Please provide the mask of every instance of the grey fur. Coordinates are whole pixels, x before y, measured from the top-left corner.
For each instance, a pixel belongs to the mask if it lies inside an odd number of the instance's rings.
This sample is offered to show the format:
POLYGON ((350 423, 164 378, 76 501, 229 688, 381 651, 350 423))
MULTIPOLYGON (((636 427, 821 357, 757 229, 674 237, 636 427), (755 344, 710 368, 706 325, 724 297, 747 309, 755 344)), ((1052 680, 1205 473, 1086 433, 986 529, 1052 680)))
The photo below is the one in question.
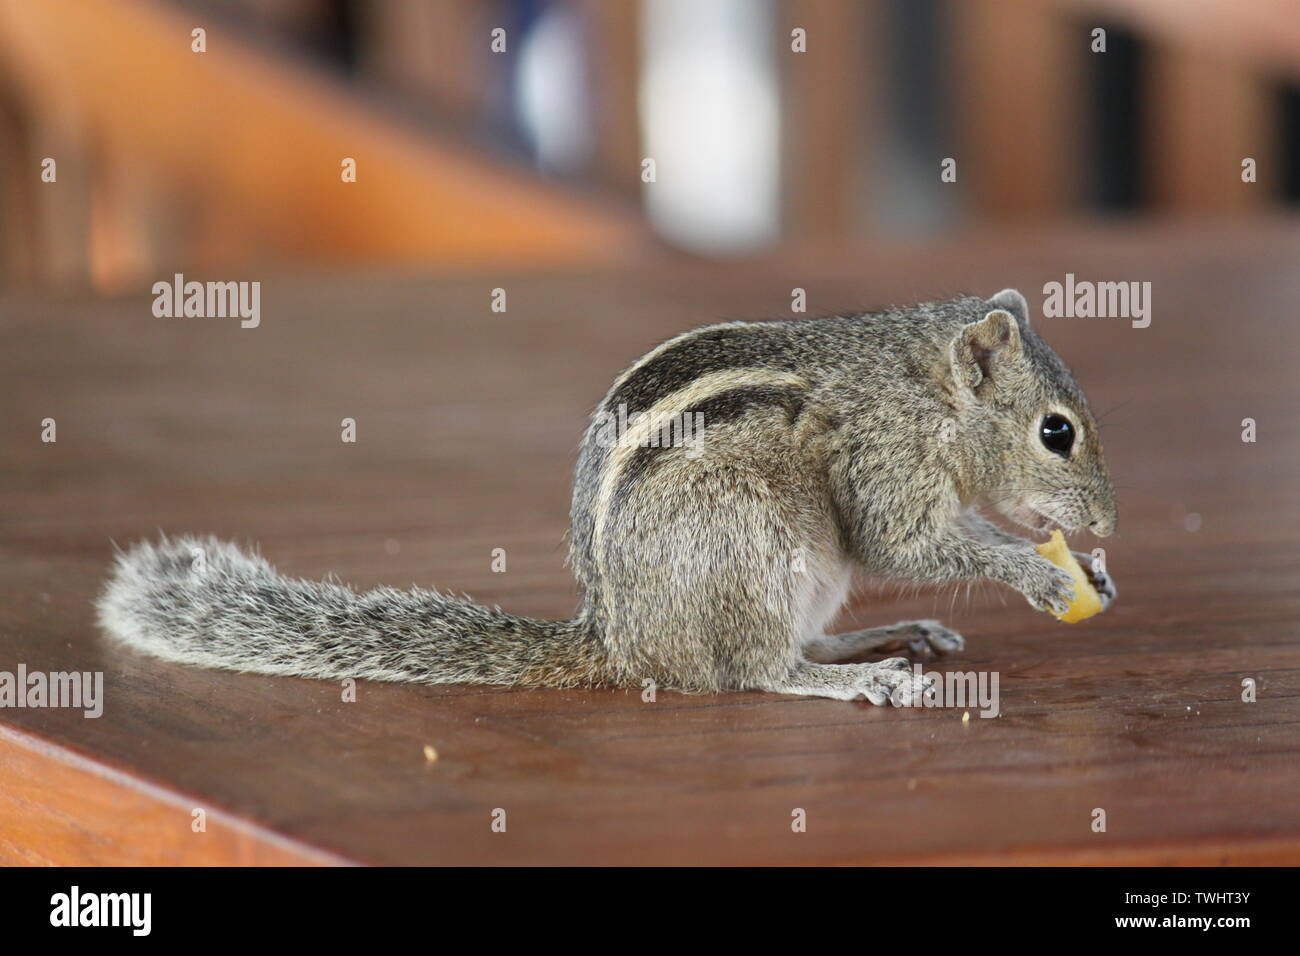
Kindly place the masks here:
MULTIPOLYGON (((587 429, 575 472, 570 559, 585 596, 577 618, 563 623, 528 620, 424 590, 354 592, 339 585, 283 579, 264 561, 216 540, 168 539, 123 553, 99 605, 101 623, 113 637, 161 657, 198 665, 316 677, 533 685, 656 685, 690 691, 752 689, 902 703, 927 689, 900 657, 872 664, 828 664, 828 660, 888 647, 943 653, 962 648, 962 637, 933 622, 910 622, 838 636, 825 635, 857 572, 935 582, 988 578, 1016 588, 1037 608, 1060 607, 1073 596, 1067 575, 976 510, 988 506, 1020 522, 1111 533, 1116 511, 1095 422, 1068 369, 1031 328, 1024 296, 1006 289, 989 301, 971 297, 876 314, 794 322, 732 323, 689 332, 656 349, 617 379, 587 429), (680 447, 610 447, 601 430, 622 405, 632 412, 705 415, 704 451, 680 447), (1077 428, 1076 448, 1068 459, 1052 453, 1037 440, 1037 424, 1048 411, 1067 415, 1077 428)), ((1093 570, 1107 602, 1115 596, 1112 582, 1093 570)))
POLYGON ((269 674, 442 683, 529 684, 558 686, 589 683, 599 678, 600 647, 572 622, 539 622, 513 616, 424 589, 400 590, 383 588, 360 594, 338 584, 287 579, 261 558, 214 538, 165 538, 156 544, 142 542, 118 557, 115 572, 98 603, 100 622, 113 637, 156 656, 189 664, 269 674))

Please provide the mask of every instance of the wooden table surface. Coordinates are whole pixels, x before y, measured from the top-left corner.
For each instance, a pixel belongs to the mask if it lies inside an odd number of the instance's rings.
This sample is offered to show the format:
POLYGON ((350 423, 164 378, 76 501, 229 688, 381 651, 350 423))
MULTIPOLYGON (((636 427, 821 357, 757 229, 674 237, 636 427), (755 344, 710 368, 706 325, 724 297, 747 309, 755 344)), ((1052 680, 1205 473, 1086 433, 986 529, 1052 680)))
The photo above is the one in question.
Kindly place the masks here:
POLYGON ((1257 226, 1112 228, 983 238, 941 246, 723 266, 681 261, 586 274, 491 273, 449 276, 212 276, 263 280, 261 327, 244 331, 234 320, 153 318, 148 295, 108 300, 7 293, 0 310, 0 669, 103 671, 106 703, 98 720, 67 709, 0 709, 0 861, 35 863, 367 862, 371 863, 1300 862, 1300 536, 1297 347, 1300 343, 1300 232, 1293 221, 1257 226), (570 471, 585 417, 617 371, 670 333, 723 318, 788 316, 791 288, 806 288, 811 314, 1011 286, 1027 292, 1038 328, 1072 366, 1105 421, 1104 439, 1120 498, 1120 532, 1104 542, 1121 599, 1107 615, 1066 627, 990 584, 967 593, 866 583, 845 617, 845 627, 936 615, 967 634, 968 650, 943 668, 999 672, 1002 716, 963 722, 960 709, 912 710, 752 693, 712 697, 613 690, 523 691, 362 683, 349 703, 336 683, 191 670, 109 647, 95 628, 91 604, 109 563, 112 544, 164 532, 207 532, 258 545, 285 572, 316 578, 332 572, 355 586, 429 584, 534 616, 568 616, 578 599, 563 562, 570 471), (1152 321, 1041 318, 1042 286, 1070 272, 1081 279, 1152 281, 1152 321), (357 443, 339 440, 344 417, 357 420, 357 443), (495 287, 507 290, 507 313, 488 308, 495 287), (57 442, 40 441, 42 419, 57 420, 57 442), (491 571, 492 549, 507 550, 508 572, 491 571), (1257 420, 1258 441, 1242 442, 1242 419, 1257 420), (793 809, 806 811, 807 832, 791 832, 793 809), (1258 701, 1242 701, 1244 677, 1256 681, 1258 701), (1093 809, 1106 810, 1106 833, 1093 832, 1093 809), (491 829, 496 808, 506 811, 506 832, 491 829))

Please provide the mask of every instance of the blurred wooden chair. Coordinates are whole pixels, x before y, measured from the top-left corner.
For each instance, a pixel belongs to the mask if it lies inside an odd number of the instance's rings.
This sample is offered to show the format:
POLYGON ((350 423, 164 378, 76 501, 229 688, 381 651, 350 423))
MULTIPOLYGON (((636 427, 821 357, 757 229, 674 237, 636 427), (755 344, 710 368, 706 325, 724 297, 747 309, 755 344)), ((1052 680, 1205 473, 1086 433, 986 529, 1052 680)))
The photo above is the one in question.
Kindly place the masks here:
MULTIPOLYGON (((632 210, 542 183, 527 173, 450 139, 416 133, 324 75, 275 59, 193 13, 146 0, 70 0, 60 4, 0 3, 0 54, 4 66, 5 180, 27 184, 26 195, 13 198, 13 229, 29 237, 26 270, 57 281, 87 275, 103 288, 128 284, 182 263, 201 269, 240 263, 410 263, 457 268, 503 262, 548 264, 605 261, 638 246, 646 238, 632 210), (42 158, 57 159, 57 183, 39 181, 42 158), (206 28, 206 52, 191 51, 191 30, 206 28), (341 163, 356 160, 356 182, 344 182, 341 163)), ((24 244, 10 235, 6 248, 24 244)))

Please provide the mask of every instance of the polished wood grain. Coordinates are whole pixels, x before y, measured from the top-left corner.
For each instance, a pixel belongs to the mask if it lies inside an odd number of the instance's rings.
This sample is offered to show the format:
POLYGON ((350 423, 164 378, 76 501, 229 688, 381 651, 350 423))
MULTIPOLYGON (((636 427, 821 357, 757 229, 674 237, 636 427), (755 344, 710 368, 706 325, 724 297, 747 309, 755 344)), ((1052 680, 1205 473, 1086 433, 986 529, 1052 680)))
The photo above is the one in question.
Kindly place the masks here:
POLYGON ((103 670, 107 702, 99 720, 66 710, 0 709, 0 813, 0 858, 12 862, 209 862, 342 859, 372 863, 717 863, 906 862, 1300 863, 1300 573, 1296 419, 1300 233, 1292 221, 1268 226, 1201 229, 1155 227, 971 236, 944 246, 729 265, 667 262, 634 270, 555 274, 264 276, 262 327, 243 331, 234 320, 154 319, 147 297, 57 299, 14 293, 0 300, 0 669, 103 670), (967 634, 969 650, 941 668, 999 672, 1002 715, 996 719, 763 694, 696 696, 616 690, 523 691, 362 683, 351 703, 336 683, 240 675, 172 666, 106 645, 90 607, 110 560, 111 546, 163 531, 201 531, 255 543, 286 572, 316 578, 332 572, 356 586, 431 584, 539 617, 570 614, 577 598, 562 559, 571 466, 585 416, 623 365, 671 333, 716 319, 785 315, 792 286, 808 288, 811 313, 1019 285, 1038 309, 1042 285, 1069 272, 1085 279, 1152 281, 1153 323, 1141 330, 1122 319, 1034 319, 1078 374, 1099 414, 1120 499, 1121 529, 1104 543, 1121 599, 1107 615, 1066 627, 995 586, 937 590, 868 583, 850 605, 844 627, 936 615, 967 634), (206 854, 189 827, 191 806, 212 807, 252 842, 206 854), (508 313, 489 311, 491 288, 508 289, 508 313), (340 442, 342 418, 357 419, 358 443, 340 442), (40 442, 40 421, 57 419, 58 443, 40 442), (1257 419, 1258 442, 1240 441, 1245 417, 1257 419), (507 573, 490 570, 495 547, 508 551, 507 573), (1094 808, 1107 810, 1107 833, 1091 831, 1094 808), (1242 702, 1243 678, 1257 682, 1258 702, 1242 702), (807 833, 791 832, 794 809, 807 811, 807 833), (506 810, 507 832, 490 829, 495 809, 506 810))
POLYGON ((274 835, 208 805, 205 800, 142 784, 138 778, 125 776, 67 750, 0 726, 0 765, 5 786, 0 791, 0 863, 13 865, 276 866, 320 865, 347 861, 274 835))

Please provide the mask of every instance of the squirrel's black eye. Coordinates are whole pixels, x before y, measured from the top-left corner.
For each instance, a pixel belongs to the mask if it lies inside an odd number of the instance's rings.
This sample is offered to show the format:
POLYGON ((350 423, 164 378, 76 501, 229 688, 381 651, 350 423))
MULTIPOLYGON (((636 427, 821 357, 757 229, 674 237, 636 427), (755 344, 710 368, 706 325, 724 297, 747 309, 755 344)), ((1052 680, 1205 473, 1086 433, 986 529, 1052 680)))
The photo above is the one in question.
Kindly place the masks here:
POLYGON ((1049 414, 1042 421, 1039 432, 1041 440, 1046 448, 1064 457, 1068 457, 1075 438, 1074 429, 1070 421, 1061 415, 1049 414))

